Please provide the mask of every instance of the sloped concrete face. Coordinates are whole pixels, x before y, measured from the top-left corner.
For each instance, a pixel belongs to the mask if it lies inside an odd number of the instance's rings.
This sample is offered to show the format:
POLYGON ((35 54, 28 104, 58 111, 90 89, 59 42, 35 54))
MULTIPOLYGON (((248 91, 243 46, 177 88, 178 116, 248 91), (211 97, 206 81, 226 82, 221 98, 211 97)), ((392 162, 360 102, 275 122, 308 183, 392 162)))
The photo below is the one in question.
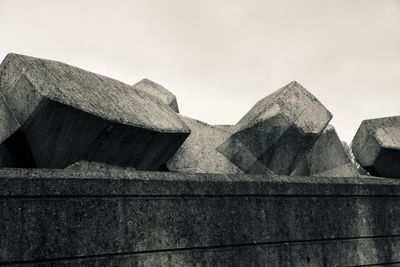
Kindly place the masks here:
POLYGON ((395 178, 400 178, 400 116, 389 117, 367 120, 363 121, 358 130, 352 142, 352 150, 358 163, 368 171, 371 175, 395 178))
POLYGON ((136 91, 137 90, 144 92, 155 98, 159 100, 163 103, 171 108, 177 113, 179 113, 179 110, 177 102, 176 96, 164 87, 152 81, 147 79, 144 79, 133 85, 136 91))
POLYGON ((166 163, 168 170, 177 172, 196 173, 221 173, 226 174, 241 173, 243 172, 216 150, 216 147, 226 140, 233 132, 233 126, 227 126, 221 127, 217 126, 213 126, 197 120, 182 116, 180 117, 191 130, 191 134, 170 160, 166 163))
POLYGON ((370 175, 366 169, 365 169, 357 162, 353 153, 350 146, 344 141, 342 141, 342 144, 345 151, 348 157, 352 163, 356 168, 359 174, 361 175, 368 176, 370 175))
POLYGON ((0 91, 2 95, 0 107, 0 120, 3 126, 0 132, 0 142, 9 143, 8 150, 12 156, 19 154, 32 155, 25 163, 17 161, 15 167, 64 168, 77 161, 91 161, 118 166, 133 167, 140 170, 155 170, 171 157, 191 132, 171 109, 154 100, 143 92, 134 90, 127 84, 58 62, 13 54, 9 54, 0 65, 0 91))
POLYGON ((321 175, 325 176, 354 177, 359 175, 357 170, 346 153, 333 125, 328 125, 309 152, 306 155, 300 162, 291 174, 291 175, 300 176, 321 175))
POLYGON ((260 101, 237 123, 235 133, 216 149, 220 152, 239 168, 246 173, 260 174, 269 173, 283 174, 288 175, 294 170, 296 166, 314 144, 332 117, 331 113, 310 93, 297 82, 292 82, 260 101))

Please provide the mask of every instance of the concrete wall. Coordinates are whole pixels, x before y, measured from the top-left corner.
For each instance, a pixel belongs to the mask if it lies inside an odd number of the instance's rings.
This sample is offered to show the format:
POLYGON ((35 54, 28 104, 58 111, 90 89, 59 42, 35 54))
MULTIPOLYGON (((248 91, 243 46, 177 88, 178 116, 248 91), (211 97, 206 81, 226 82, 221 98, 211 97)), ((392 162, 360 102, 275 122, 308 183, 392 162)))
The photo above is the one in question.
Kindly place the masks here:
POLYGON ((369 178, 270 177, 243 175, 180 174, 169 173, 114 171, 94 172, 35 170, 1 170, 0 175, 0 265, 19 266, 266 266, 341 266, 400 263, 400 181, 389 179, 369 178))

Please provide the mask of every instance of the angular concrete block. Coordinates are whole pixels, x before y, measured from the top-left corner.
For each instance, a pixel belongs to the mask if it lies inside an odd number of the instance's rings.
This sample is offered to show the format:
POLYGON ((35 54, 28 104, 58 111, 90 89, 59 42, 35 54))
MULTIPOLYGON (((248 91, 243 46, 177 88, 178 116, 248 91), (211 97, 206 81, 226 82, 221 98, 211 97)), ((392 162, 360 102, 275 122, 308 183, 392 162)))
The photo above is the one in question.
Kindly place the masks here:
POLYGON ((216 147, 222 143, 232 134, 232 127, 223 127, 213 126, 197 120, 182 116, 181 118, 191 130, 191 134, 170 160, 166 162, 167 168, 171 171, 194 173, 221 173, 225 174, 236 173, 241 173, 243 172, 216 150, 216 147))
POLYGON ((0 65, 0 122, 2 126, 0 130, 0 142, 7 144, 8 152, 15 158, 25 155, 23 160, 17 160, 14 167, 64 168, 77 161, 93 161, 111 165, 133 167, 140 170, 155 170, 173 155, 191 132, 171 109, 161 104, 143 92, 135 90, 130 86, 119 81, 58 62, 9 53, 0 65))
POLYGON ((297 82, 293 82, 261 100, 239 121, 232 136, 216 149, 243 171, 247 173, 267 173, 271 172, 288 175, 294 170, 296 166, 314 144, 332 117, 331 113, 310 93, 297 82))
POLYGON ((355 166, 351 161, 343 147, 343 146, 333 126, 332 125, 328 125, 311 149, 300 162, 291 174, 294 176, 305 176, 322 175, 327 176, 350 177, 358 176, 359 174, 355 166))
POLYGON ((133 87, 137 90, 144 92, 157 99, 171 108, 176 112, 179 113, 179 110, 177 102, 176 96, 164 87, 152 81, 147 79, 144 79, 133 85, 133 87))
POLYGON ((368 120, 364 120, 360 126, 352 142, 352 150, 357 162, 371 174, 370 175, 394 178, 400 178, 400 116, 388 117, 368 120))

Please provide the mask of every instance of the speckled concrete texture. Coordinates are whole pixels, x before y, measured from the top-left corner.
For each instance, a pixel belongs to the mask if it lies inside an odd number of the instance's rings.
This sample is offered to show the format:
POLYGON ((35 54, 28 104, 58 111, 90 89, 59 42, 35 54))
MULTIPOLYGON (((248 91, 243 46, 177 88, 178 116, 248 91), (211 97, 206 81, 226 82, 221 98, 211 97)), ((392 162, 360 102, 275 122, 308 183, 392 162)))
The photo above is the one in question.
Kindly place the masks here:
POLYGON ((161 85, 154 82, 148 79, 144 79, 140 81, 133 85, 134 89, 137 90, 144 92, 155 98, 159 100, 163 103, 168 106, 176 112, 179 113, 179 110, 177 102, 176 96, 173 94, 167 89, 161 85))
POLYGON ((291 174, 292 175, 302 176, 317 175, 325 175, 343 177, 353 177, 359 175, 359 173, 355 165, 351 161, 346 152, 333 126, 332 125, 328 125, 312 148, 300 162, 291 174))
POLYGON ((0 142, 5 141, 7 151, 15 157, 14 167, 63 168, 79 160, 95 161, 118 166, 128 166, 144 170, 155 170, 174 154, 189 134, 189 130, 172 109, 156 101, 145 93, 121 82, 62 63, 9 53, 0 65, 0 122, 3 126, 0 130, 0 142), (18 155, 26 155, 25 159, 19 159, 18 155))
POLYGON ((232 175, 141 172, 118 170, 91 171, 57 170, 11 170, 0 170, 0 258, 2 264, 24 263, 28 266, 58 266, 98 266, 102 264, 110 266, 184 266, 191 265, 210 266, 245 265, 249 262, 258 265, 288 265, 296 261, 302 266, 309 264, 317 266, 337 262, 341 265, 366 264, 395 261, 399 260, 400 212, 400 181, 393 179, 373 178, 342 178, 270 176, 238 174, 232 175))
POLYGON ((233 126, 226 126, 222 127, 210 125, 200 121, 183 116, 179 116, 191 130, 191 134, 171 159, 166 162, 167 168, 171 171, 202 173, 224 173, 226 174, 239 173, 243 172, 219 152, 215 149, 221 144, 231 135, 234 128, 233 126))
POLYGON ((287 175, 291 173, 299 162, 313 145, 327 125, 332 117, 331 113, 309 92, 297 82, 292 82, 270 95, 259 101, 238 123, 235 131, 232 136, 223 143, 217 149, 245 173, 261 174, 270 172, 287 175))
POLYGON ((352 142, 352 150, 356 160, 363 167, 371 174, 384 177, 400 178, 400 116, 366 120, 362 122, 352 142))

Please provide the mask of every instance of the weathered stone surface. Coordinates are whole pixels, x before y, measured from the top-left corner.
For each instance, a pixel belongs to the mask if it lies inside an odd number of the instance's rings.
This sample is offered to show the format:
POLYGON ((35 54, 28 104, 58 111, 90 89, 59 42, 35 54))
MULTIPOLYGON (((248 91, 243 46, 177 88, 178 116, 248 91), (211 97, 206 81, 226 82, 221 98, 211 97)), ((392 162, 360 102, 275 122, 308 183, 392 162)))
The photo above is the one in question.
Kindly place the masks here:
POLYGON ((291 174, 292 175, 301 176, 318 175, 329 176, 352 177, 359 175, 357 170, 346 153, 340 140, 333 126, 329 124, 325 129, 312 148, 300 162, 291 174))
POLYGON ((147 267, 205 266, 209 267, 218 266, 271 266, 275 267, 288 266, 304 267, 317 266, 400 266, 395 262, 400 262, 400 237, 372 237, 371 238, 349 239, 321 241, 311 241, 263 244, 243 244, 239 246, 211 248, 184 249, 176 251, 163 251, 163 253, 127 253, 123 255, 115 255, 97 256, 86 258, 76 258, 37 262, 30 264, 12 265, 24 267, 28 266, 43 267, 90 267, 94 266, 147 267))
POLYGON ((344 150, 347 156, 350 160, 350 161, 354 163, 356 162, 353 154, 352 153, 350 146, 346 143, 348 142, 343 141, 341 142, 344 150))
POLYGON ((220 152, 244 172, 249 173, 270 173, 271 171, 278 174, 290 174, 299 162, 313 145, 327 125, 332 116, 328 110, 311 94, 297 82, 292 82, 274 93, 259 101, 236 125, 236 129, 232 136, 216 149, 220 152))
POLYGON ((127 167, 113 166, 108 164, 96 162, 86 161, 78 161, 65 168, 67 169, 81 171, 85 171, 90 170, 99 171, 112 170, 110 169, 117 170, 126 170, 135 171, 135 168, 131 167, 127 167))
POLYGON ((143 91, 144 92, 150 95, 155 98, 159 99, 160 101, 168 106, 174 110, 175 112, 179 113, 179 109, 178 106, 176 96, 164 87, 152 81, 147 79, 144 79, 133 85, 133 87, 137 90, 143 91))
POLYGON ((352 142, 352 151, 358 163, 368 171, 371 175, 395 178, 400 178, 400 116, 366 120, 362 122, 352 142))
POLYGON ((368 176, 370 175, 367 170, 366 170, 357 162, 353 153, 350 146, 344 141, 342 141, 342 144, 345 151, 348 157, 356 168, 361 175, 368 176))
POLYGON ((26 159, 15 161, 15 167, 63 168, 77 161, 94 161, 117 166, 128 166, 143 170, 155 170, 173 155, 189 134, 190 131, 171 109, 163 105, 139 90, 132 90, 132 87, 121 82, 74 67, 58 62, 9 53, 0 65, 0 122, 2 126, 0 130, 0 142, 8 143, 8 151, 15 158, 25 155, 26 159))
POLYGON ((241 264, 241 255, 246 256, 254 266, 269 266, 277 263, 299 263, 320 265, 336 263, 341 266, 388 262, 399 259, 400 211, 400 180, 376 178, 365 179, 334 177, 328 178, 248 175, 244 174, 225 175, 142 172, 133 172, 118 170, 107 172, 87 172, 68 170, 0 170, 0 264, 49 264, 54 260, 56 266, 63 266, 60 261, 71 261, 69 266, 92 266, 89 260, 100 261, 96 266, 168 266, 168 260, 173 260, 170 265, 174 266, 203 265, 226 266, 229 259, 241 264), (119 257, 139 257, 126 262, 118 262, 119 257))
POLYGON ((226 174, 233 173, 242 173, 242 171, 215 149, 216 147, 223 143, 232 133, 233 127, 223 127, 213 126, 200 121, 183 116, 180 117, 191 130, 191 134, 190 135, 172 158, 166 163, 167 167, 170 171, 186 172, 191 173, 222 173, 226 174))

